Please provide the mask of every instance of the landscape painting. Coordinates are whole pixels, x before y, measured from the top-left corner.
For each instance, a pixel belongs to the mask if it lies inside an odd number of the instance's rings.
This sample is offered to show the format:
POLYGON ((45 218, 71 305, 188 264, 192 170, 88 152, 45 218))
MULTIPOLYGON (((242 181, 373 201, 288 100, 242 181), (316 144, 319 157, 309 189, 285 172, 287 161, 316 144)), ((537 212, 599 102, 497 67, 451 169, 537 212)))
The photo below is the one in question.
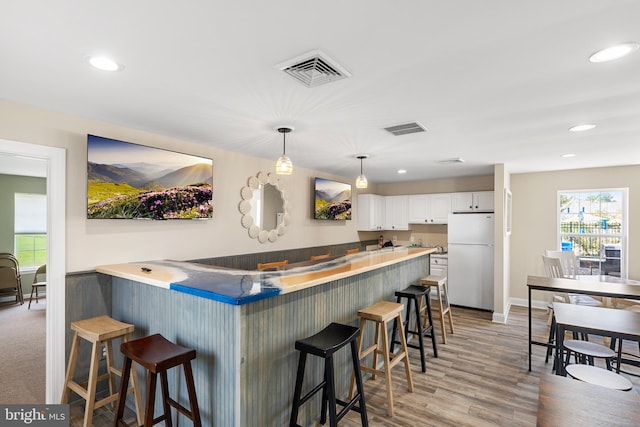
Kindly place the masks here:
POLYGON ((179 219, 212 219, 213 206, 212 187, 213 161, 209 159, 92 135, 88 135, 87 142, 88 174, 87 217, 93 219, 151 219, 156 220, 179 219))
POLYGON ((352 205, 351 200, 351 185, 326 179, 315 177, 315 197, 314 218, 325 220, 351 220, 352 205))

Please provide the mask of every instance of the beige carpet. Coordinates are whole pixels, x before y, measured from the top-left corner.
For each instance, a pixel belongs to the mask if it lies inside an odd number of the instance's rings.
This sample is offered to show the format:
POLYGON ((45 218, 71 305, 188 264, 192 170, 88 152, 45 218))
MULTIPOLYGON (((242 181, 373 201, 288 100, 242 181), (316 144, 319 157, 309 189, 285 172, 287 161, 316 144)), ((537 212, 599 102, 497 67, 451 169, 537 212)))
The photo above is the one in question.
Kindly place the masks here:
POLYGON ((22 305, 0 303, 0 375, 2 387, 0 387, 0 404, 45 404, 45 333, 46 299, 42 299, 37 303, 32 303, 31 310, 27 310, 28 300, 22 305))

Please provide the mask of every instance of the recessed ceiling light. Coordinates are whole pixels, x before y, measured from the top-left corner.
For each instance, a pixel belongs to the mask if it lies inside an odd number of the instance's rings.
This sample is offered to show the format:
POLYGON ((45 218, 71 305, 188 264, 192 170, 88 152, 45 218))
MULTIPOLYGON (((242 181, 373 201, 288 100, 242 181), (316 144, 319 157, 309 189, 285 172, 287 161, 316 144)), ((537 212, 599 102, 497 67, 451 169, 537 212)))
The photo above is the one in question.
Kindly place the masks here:
POLYGON ((596 125, 594 124, 580 124, 582 125, 577 125, 570 128, 569 127, 569 131, 574 132, 580 132, 590 130, 596 127, 596 125))
POLYGON ((572 153, 569 153, 561 155, 561 157, 566 158, 571 158, 576 156, 576 154, 572 153))
POLYGON ((631 53, 639 48, 640 44, 636 42, 628 42, 624 43, 603 49, 595 53, 590 56, 589 61, 597 63, 610 61, 618 59, 631 53))
POLYGON ((396 172, 399 174, 404 174, 408 171, 404 169, 400 169, 396 172))
POLYGON ((121 71, 124 67, 111 59, 107 57, 101 56, 93 56, 89 58, 89 63, 96 68, 105 71, 121 71))

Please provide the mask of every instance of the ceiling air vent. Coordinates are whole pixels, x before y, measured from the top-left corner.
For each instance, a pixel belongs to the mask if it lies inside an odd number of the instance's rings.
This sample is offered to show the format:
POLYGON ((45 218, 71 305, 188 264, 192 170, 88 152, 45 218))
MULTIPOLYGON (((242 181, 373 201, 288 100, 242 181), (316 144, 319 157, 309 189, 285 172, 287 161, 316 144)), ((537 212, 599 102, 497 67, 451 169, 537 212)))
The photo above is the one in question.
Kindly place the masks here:
POLYGON ((324 53, 319 50, 313 50, 297 57, 279 64, 274 67, 285 72, 307 87, 314 87, 352 76, 347 70, 338 64, 324 53))
POLYGON ((458 157, 456 158, 452 158, 440 160, 437 161, 437 163, 444 164, 451 164, 464 163, 464 159, 458 157))
POLYGON ((407 123, 384 128, 386 130, 396 136, 404 135, 414 133, 423 132, 427 130, 423 125, 416 121, 416 122, 407 123))

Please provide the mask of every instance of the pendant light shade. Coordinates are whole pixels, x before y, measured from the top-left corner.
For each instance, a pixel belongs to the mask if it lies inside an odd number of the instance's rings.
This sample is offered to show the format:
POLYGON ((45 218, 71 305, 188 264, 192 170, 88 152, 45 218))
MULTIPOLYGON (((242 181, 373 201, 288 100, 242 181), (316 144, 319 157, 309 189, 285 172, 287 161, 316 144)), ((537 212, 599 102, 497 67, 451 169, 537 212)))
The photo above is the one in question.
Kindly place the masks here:
POLYGON ((360 175, 357 177, 356 182, 356 188, 363 189, 368 187, 368 182, 366 177, 363 173, 363 159, 368 158, 368 155, 360 155, 356 157, 360 160, 361 164, 361 168, 360 175))
POLYGON ((286 134, 292 131, 294 129, 291 127, 280 127, 276 130, 283 134, 283 153, 278 159, 276 163, 276 174, 281 175, 291 175, 293 170, 293 165, 291 160, 286 154, 286 134))

